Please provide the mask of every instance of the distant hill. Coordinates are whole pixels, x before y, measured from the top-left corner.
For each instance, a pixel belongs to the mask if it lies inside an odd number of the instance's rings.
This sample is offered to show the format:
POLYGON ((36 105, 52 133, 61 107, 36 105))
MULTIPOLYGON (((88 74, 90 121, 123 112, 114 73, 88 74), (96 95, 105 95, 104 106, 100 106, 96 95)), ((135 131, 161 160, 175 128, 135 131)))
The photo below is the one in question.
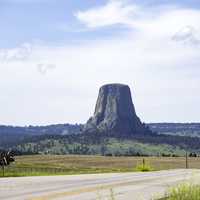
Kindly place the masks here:
MULTIPOLYGON (((84 125, 80 124, 56 124, 58 125, 38 126, 28 126, 24 127, 8 126, 0 126, 0 148, 7 147, 18 144, 19 143, 25 139, 31 137, 29 136, 33 136, 60 135, 66 135, 77 134, 81 133, 82 128, 83 129, 84 125)), ((163 135, 185 136, 194 137, 200 137, 200 123, 151 123, 146 125, 152 130, 152 131, 163 135)))
POLYGON ((18 144, 19 143, 26 138, 33 136, 50 135, 61 135, 76 134, 80 133, 81 129, 82 129, 82 125, 74 124, 76 125, 68 124, 56 124, 58 125, 39 126, 27 126, 23 127, 11 126, 7 126, 1 125, 0 128, 0 148, 3 148, 18 144))
POLYGON ((156 132, 160 134, 170 135, 185 136, 196 137, 200 137, 200 123, 149 123, 148 125, 150 129, 154 132, 156 132))
POLYGON ((152 123, 147 125, 152 130, 152 134, 140 134, 132 135, 130 138, 126 137, 119 138, 112 135, 100 138, 98 134, 91 134, 88 136, 81 133, 84 125, 78 124, 73 125, 71 124, 61 124, 45 126, 32 126, 24 127, 4 126, 0 126, 0 148, 14 148, 23 153, 23 154, 30 153, 40 153, 63 154, 91 154, 124 155, 183 155, 185 150, 200 153, 200 123, 152 123))
POLYGON ((139 155, 148 155, 179 156, 184 155, 186 151, 200 155, 200 137, 193 138, 193 137, 165 135, 153 133, 151 134, 136 134, 129 137, 124 137, 113 135, 108 135, 100 133, 81 133, 83 134, 63 135, 51 135, 31 136, 21 141, 16 145, 12 148, 24 154, 38 154, 73 154, 96 155, 96 154, 103 155, 132 156, 139 155))

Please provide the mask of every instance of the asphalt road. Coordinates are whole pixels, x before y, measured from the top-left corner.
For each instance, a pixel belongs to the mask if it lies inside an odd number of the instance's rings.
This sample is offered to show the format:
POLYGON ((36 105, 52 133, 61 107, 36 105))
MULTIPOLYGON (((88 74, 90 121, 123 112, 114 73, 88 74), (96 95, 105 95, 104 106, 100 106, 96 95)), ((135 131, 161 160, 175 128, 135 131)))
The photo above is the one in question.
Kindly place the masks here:
POLYGON ((200 172, 197 170, 185 170, 181 169, 179 170, 174 170, 154 172, 148 172, 144 173, 140 172, 130 173, 95 174, 89 175, 81 175, 59 176, 35 177, 6 178, 0 178, 0 200, 114 200, 149 200, 153 197, 161 197, 169 187, 185 180, 191 179, 193 175, 200 172))

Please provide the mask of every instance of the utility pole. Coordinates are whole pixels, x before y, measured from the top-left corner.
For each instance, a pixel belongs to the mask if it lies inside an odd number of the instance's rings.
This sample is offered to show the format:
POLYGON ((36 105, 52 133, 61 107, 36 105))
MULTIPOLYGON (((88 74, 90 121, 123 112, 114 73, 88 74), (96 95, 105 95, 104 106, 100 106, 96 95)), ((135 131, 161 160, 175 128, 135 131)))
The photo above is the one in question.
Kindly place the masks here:
POLYGON ((188 152, 186 150, 186 169, 188 169, 188 152))

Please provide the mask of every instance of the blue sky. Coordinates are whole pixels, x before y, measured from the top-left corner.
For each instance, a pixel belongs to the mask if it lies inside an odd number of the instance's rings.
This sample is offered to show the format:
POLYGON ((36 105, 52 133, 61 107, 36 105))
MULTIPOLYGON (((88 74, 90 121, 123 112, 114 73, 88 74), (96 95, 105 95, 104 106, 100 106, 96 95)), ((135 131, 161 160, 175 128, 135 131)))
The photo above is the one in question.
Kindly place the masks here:
MULTIPOLYGON (((95 38, 99 36, 102 37, 108 34, 112 34, 117 30, 116 26, 115 28, 104 27, 104 30, 81 32, 77 31, 84 28, 82 24, 74 17, 74 13, 75 13, 79 10, 86 10, 92 7, 97 7, 105 4, 106 0, 97 1, 85 0, 86 1, 76 0, 72 1, 60 0, 59 1, 53 0, 49 1, 45 0, 0 0, 0 23, 2 27, 0 43, 1 47, 12 47, 28 41, 41 40, 45 42, 56 43, 56 42, 60 43, 64 41, 78 40, 83 39, 91 39, 95 38)), ((142 0, 137 0, 133 1, 128 1, 129 3, 134 2, 146 7, 153 7, 161 5, 178 5, 183 7, 187 7, 196 8, 200 7, 200 3, 196 0, 184 1, 177 0, 173 1, 165 0, 160 1, 156 0, 140 1, 142 0)))
MULTIPOLYGON (((76 0, 72 1, 60 0, 59 2, 55 0, 48 1, 46 0, 35 1, 29 0, 26 1, 22 0, 1 0, 0 5, 1 12, 0 15, 0 23, 4 27, 1 33, 1 46, 6 47, 11 47, 15 45, 29 41, 40 40, 51 43, 60 42, 64 40, 80 39, 81 38, 88 37, 88 35, 81 33, 75 31, 82 28, 81 24, 76 19, 74 16, 75 11, 81 9, 86 9, 92 6, 97 6, 99 5, 98 1, 86 1, 76 0)), ((102 3, 106 1, 101 1, 102 3)))
POLYGON ((84 123, 93 111, 99 87, 103 84, 113 82, 127 83, 131 88, 136 109, 142 121, 151 122, 173 121, 180 122, 200 121, 199 115, 200 111, 197 107, 200 98, 198 94, 200 82, 199 74, 200 31, 200 3, 196 0, 172 0, 150 0, 146 1, 140 0, 104 0, 100 1, 84 0, 0 0, 0 23, 1 27, 0 38, 0 88, 2 92, 0 99, 0 107, 1 111, 0 124, 14 124, 19 125, 61 123, 84 123))

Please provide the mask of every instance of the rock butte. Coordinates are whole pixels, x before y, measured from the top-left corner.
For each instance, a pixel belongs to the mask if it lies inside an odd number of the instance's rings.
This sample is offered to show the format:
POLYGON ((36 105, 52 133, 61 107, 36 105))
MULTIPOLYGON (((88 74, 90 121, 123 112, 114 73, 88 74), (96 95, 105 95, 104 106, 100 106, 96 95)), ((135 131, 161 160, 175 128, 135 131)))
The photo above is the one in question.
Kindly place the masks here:
POLYGON ((97 132, 115 135, 131 135, 136 134, 143 133, 147 131, 144 124, 142 124, 140 120, 137 116, 135 110, 132 100, 131 93, 130 89, 128 85, 120 84, 107 84, 100 88, 94 114, 87 122, 84 128, 84 132, 97 132))

